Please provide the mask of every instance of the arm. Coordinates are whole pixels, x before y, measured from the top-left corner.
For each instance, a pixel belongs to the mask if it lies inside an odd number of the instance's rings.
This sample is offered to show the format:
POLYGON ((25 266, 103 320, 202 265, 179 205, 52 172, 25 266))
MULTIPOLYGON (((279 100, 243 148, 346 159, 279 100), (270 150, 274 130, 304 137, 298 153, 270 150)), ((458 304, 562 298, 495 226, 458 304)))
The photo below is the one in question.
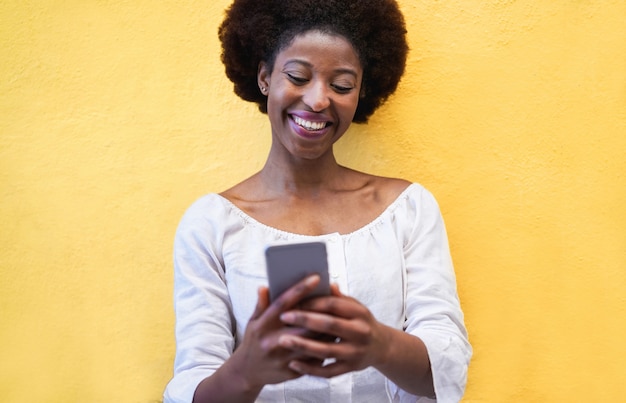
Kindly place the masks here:
POLYGON ((445 226, 437 202, 429 192, 422 190, 414 200, 416 215, 404 249, 407 277, 405 331, 419 338, 425 344, 430 360, 434 386, 438 402, 459 402, 464 393, 469 363, 472 353, 457 292, 455 275, 449 248, 445 226))
POLYGON ((382 359, 374 366, 392 382, 402 389, 414 395, 431 397, 435 395, 429 357, 426 347, 422 340, 405 332, 382 325, 384 337, 387 341, 386 349, 386 353, 382 355, 382 359))
POLYGON ((224 230, 218 222, 221 218, 219 206, 215 201, 205 197, 200 199, 190 207, 182 218, 177 230, 174 245, 174 294, 176 349, 173 377, 167 385, 163 398, 165 403, 188 403, 192 401, 195 389, 202 380, 216 371, 232 355, 235 345, 234 329, 236 329, 226 282, 222 253, 223 235, 224 230))
MULTIPOLYGON (((245 401, 254 401, 264 384, 280 382, 300 376, 287 368, 287 361, 300 357, 278 347, 276 340, 282 332, 297 334, 301 329, 288 328, 278 319, 281 312, 292 307, 314 287, 305 282, 293 288, 269 305, 266 288, 260 288, 258 299, 247 294, 247 303, 252 303, 249 322, 239 344, 235 349, 236 328, 233 305, 245 303, 237 298, 233 299, 226 285, 223 253, 225 221, 214 201, 203 199, 191 207, 183 218, 177 232, 174 250, 174 295, 176 318, 176 355, 173 376, 164 393, 164 403, 186 403, 204 400, 208 392, 212 401, 245 401)), ((317 283, 317 279, 308 280, 317 283)))

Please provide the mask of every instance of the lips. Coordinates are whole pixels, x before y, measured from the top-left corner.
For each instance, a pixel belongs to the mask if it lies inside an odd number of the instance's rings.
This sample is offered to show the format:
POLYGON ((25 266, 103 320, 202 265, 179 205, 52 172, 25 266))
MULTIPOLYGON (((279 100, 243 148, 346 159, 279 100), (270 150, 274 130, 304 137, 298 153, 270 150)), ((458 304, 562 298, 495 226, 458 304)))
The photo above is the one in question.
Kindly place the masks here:
POLYGON ((325 135, 333 124, 329 119, 319 114, 312 113, 307 111, 298 111, 288 115, 290 124, 295 133, 301 136, 309 139, 321 137, 325 135))

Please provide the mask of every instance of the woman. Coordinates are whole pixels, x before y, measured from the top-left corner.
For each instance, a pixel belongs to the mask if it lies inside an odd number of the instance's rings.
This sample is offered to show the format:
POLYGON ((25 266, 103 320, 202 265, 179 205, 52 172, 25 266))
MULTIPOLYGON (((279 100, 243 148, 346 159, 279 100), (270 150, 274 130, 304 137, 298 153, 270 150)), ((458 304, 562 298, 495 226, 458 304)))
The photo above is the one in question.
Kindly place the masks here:
POLYGON ((436 201, 422 186, 398 179, 378 177, 338 165, 332 148, 353 122, 363 123, 395 90, 404 70, 407 51, 404 19, 394 0, 255 1, 235 0, 218 32, 223 46, 222 59, 237 94, 247 101, 256 102, 271 122, 272 145, 265 165, 261 171, 222 193, 206 195, 189 208, 179 225, 175 245, 175 290, 177 350, 174 375, 165 392, 165 402, 308 402, 459 401, 463 393, 471 351, 459 305, 444 225, 436 201), (325 241, 333 284, 330 296, 305 299, 320 280, 315 276, 307 277, 270 303, 265 272, 264 249, 271 243, 325 241), (333 341, 309 338, 307 331, 332 335, 333 341))

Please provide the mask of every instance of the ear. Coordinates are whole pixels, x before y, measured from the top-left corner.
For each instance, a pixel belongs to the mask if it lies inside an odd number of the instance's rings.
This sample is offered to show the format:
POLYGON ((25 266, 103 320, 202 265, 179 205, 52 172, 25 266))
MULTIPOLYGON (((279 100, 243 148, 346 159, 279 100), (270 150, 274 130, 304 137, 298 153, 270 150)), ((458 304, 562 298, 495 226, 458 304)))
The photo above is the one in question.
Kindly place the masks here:
POLYGON ((269 91, 270 81, 270 77, 271 73, 268 68, 267 64, 263 61, 260 61, 258 68, 257 79, 258 85, 260 90, 263 95, 267 95, 269 91))

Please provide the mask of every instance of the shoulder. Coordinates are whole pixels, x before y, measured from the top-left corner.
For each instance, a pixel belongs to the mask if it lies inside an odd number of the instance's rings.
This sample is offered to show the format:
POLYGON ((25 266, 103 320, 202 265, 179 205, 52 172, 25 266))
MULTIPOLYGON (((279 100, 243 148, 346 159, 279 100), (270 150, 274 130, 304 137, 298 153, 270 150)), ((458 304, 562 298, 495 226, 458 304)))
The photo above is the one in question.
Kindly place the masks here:
POLYGON ((381 196, 389 200, 394 200, 407 191, 411 187, 412 183, 404 179, 384 177, 379 177, 378 182, 379 182, 378 186, 381 196))
POLYGON ((435 217, 441 215, 440 208, 435 196, 429 190, 419 183, 407 181, 402 179, 388 178, 380 178, 381 183, 377 186, 382 200, 394 214, 400 214, 404 216, 405 220, 416 223, 421 221, 426 217, 435 217))
POLYGON ((422 211, 430 211, 439 209, 438 203, 432 193, 420 183, 414 182, 399 178, 379 176, 369 174, 357 171, 353 171, 353 175, 359 177, 359 181, 364 184, 363 189, 365 193, 373 197, 377 204, 385 208, 390 207, 396 208, 400 206, 413 210, 422 211))
POLYGON ((227 201, 217 193, 210 193, 200 197, 191 204, 186 210, 182 219, 183 221, 190 220, 194 221, 210 219, 212 216, 224 214, 227 210, 227 201))
POLYGON ((405 203, 413 210, 417 212, 432 213, 439 213, 439 205, 434 195, 429 190, 419 183, 415 182, 411 182, 400 195, 398 199, 406 199, 405 203))
POLYGON ((255 198, 263 188, 261 181, 261 177, 260 172, 258 172, 227 189, 219 193, 219 196, 231 201, 234 200, 255 198))
POLYGON ((218 197, 222 198, 230 207, 235 206, 239 209, 248 213, 253 210, 259 202, 266 202, 269 198, 265 191, 266 191, 260 180, 260 175, 258 173, 223 191, 218 194, 218 197))
POLYGON ((411 182, 404 179, 390 177, 378 176, 360 172, 354 171, 354 175, 361 177, 362 182, 367 184, 366 186, 375 196, 375 197, 382 205, 387 206, 391 204, 410 188, 412 184, 411 182))
POLYGON ((177 237, 209 238, 213 238, 224 232, 235 221, 236 217, 233 213, 233 207, 228 200, 215 193, 210 193, 199 198, 195 201, 187 208, 179 222, 177 230, 177 237))

